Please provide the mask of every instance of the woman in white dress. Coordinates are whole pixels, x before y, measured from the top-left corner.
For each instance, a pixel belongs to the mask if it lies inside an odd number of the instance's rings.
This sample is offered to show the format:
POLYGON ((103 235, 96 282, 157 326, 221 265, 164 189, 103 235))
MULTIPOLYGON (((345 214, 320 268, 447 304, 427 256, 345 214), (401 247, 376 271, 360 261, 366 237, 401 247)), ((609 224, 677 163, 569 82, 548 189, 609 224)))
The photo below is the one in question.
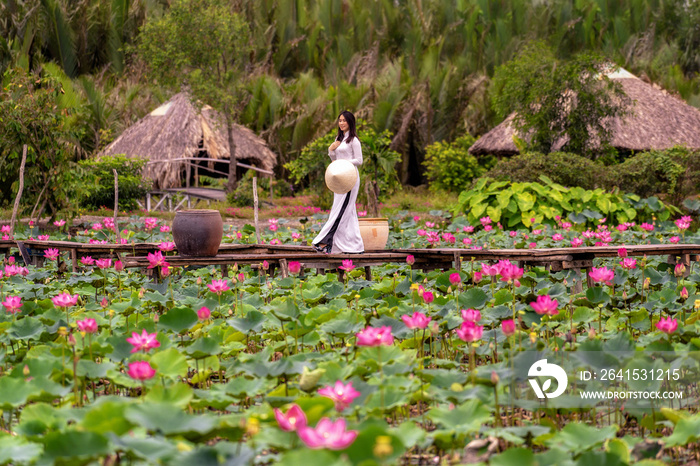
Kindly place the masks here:
MULTIPOLYGON (((334 253, 342 252, 347 253, 357 253, 364 252, 364 245, 360 233, 356 207, 356 202, 359 190, 360 183, 359 172, 355 186, 346 194, 334 194, 334 201, 328 220, 311 244, 317 252, 334 253)), ((338 118, 338 135, 329 148, 329 156, 332 161, 339 160, 348 160, 354 165, 356 170, 363 162, 361 145, 356 133, 356 123, 354 115, 348 111, 343 111, 338 118)))

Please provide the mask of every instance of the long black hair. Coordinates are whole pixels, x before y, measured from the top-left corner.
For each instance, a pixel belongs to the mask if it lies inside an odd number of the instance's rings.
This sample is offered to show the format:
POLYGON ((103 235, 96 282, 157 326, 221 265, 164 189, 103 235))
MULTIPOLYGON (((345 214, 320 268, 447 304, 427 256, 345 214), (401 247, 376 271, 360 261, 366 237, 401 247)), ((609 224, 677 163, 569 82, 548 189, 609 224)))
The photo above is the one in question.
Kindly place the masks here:
MULTIPOLYGON (((350 111, 345 110, 338 116, 338 120, 342 116, 344 117, 348 125, 348 134, 346 139, 348 144, 351 142, 354 137, 357 137, 356 130, 356 121, 354 116, 350 111)), ((343 141, 343 132, 338 127, 338 133, 335 141, 343 141)))

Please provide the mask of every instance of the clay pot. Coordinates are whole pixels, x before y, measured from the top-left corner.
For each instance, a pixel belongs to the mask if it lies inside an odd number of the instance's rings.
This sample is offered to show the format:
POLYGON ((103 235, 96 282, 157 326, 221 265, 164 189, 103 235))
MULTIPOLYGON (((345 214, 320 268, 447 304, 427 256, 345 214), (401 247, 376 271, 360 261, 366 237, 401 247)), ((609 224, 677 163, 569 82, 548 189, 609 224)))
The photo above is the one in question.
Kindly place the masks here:
POLYGON ((177 212, 172 225, 172 230, 173 236, 178 252, 182 256, 193 256, 197 257, 208 256, 216 256, 223 236, 223 222, 219 211, 215 210, 199 209, 193 209, 191 210, 182 210, 177 212))
POLYGON ((385 249, 388 239, 389 230, 388 219, 384 218, 359 218, 360 233, 364 244, 364 251, 385 249))

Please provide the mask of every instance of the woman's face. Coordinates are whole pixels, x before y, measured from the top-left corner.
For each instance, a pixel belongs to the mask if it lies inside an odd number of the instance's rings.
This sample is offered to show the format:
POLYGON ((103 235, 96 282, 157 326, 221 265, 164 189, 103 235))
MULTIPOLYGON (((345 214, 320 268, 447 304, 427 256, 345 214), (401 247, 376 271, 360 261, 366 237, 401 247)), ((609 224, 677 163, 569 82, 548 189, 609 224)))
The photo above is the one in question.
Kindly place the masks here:
POLYGON ((338 120, 338 125, 340 130, 344 132, 345 132, 348 130, 349 126, 344 116, 342 115, 341 115, 338 120))

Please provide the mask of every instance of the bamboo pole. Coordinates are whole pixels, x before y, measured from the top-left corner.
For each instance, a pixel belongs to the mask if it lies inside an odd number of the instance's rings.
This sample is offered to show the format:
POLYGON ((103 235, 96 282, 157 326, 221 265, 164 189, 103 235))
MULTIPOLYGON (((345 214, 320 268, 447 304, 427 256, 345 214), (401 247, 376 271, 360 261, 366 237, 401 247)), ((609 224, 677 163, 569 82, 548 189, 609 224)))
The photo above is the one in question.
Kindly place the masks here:
POLYGON ((120 230, 118 226, 117 220, 118 214, 118 174, 116 169, 113 169, 114 179, 115 200, 114 211, 114 216, 113 221, 115 229, 116 235, 117 243, 120 243, 120 230))
POLYGON ((257 181, 257 177, 253 177, 253 186, 254 208, 254 220, 256 236, 257 243, 260 244, 260 236, 258 220, 258 204, 257 181))
POLYGON ((13 236, 14 234, 14 230, 19 204, 23 190, 24 184, 24 175, 27 153, 27 146, 26 143, 23 147, 23 153, 20 167, 19 178, 19 187, 14 204, 13 212, 11 220, 10 235, 13 236))

